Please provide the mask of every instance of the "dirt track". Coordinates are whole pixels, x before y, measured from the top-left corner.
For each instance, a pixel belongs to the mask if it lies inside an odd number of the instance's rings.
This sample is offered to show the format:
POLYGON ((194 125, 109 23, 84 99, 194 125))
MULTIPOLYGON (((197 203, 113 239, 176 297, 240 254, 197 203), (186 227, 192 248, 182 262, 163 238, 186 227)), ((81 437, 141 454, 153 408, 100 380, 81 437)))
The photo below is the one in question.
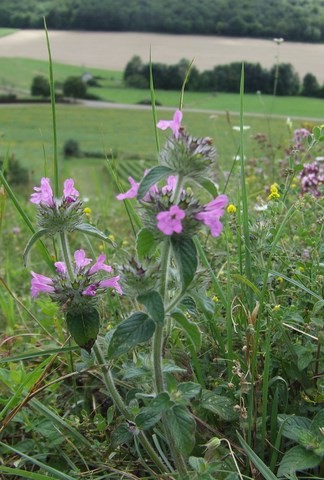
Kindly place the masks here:
MULTIPOLYGON (((275 62, 278 54, 280 62, 292 63, 301 78, 308 72, 313 73, 322 84, 324 80, 324 44, 311 44, 284 42, 279 47, 271 40, 263 40, 239 38, 172 35, 134 33, 96 32, 71 32, 49 31, 53 61, 69 64, 81 65, 85 67, 96 67, 113 70, 122 70, 133 55, 138 54, 144 62, 148 61, 151 47, 153 61, 171 64, 177 62, 182 58, 195 59, 194 63, 199 70, 211 69, 218 64, 240 61, 260 62, 262 66, 270 68, 275 62)), ((25 30, 0 38, 0 57, 20 57, 47 60, 48 56, 46 46, 45 33, 41 30, 25 30)))

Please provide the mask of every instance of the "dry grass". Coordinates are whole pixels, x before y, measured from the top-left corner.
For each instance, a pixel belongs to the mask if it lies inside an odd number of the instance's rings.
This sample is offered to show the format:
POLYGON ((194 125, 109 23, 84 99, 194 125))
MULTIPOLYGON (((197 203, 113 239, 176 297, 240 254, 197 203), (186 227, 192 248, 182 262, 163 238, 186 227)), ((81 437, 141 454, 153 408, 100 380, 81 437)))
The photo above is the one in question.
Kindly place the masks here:
MULTIPOLYGON (((302 78, 306 73, 311 72, 317 77, 320 82, 324 82, 323 60, 324 56, 324 44, 312 44, 285 42, 279 47, 271 40, 265 40, 241 38, 152 34, 148 33, 82 32, 50 31, 50 37, 53 60, 57 62, 87 67, 96 67, 111 70, 122 70, 133 55, 138 54, 146 63, 149 58, 149 51, 151 46, 153 61, 171 64, 176 63, 182 58, 195 59, 195 64, 199 70, 212 69, 215 65, 239 61, 259 62, 265 67, 270 67, 276 63, 276 57, 279 56, 279 61, 291 63, 302 78)), ((45 33, 41 30, 27 30, 18 32, 8 36, 0 38, 0 57, 20 57, 47 60, 45 33)))

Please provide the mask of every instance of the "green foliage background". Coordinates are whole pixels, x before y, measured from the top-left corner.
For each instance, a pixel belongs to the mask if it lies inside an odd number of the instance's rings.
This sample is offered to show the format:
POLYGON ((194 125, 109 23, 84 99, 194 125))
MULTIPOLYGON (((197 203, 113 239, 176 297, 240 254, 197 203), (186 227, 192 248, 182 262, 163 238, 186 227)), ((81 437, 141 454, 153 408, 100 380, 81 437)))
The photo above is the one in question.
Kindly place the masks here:
POLYGON ((47 23, 51 29, 72 29, 102 31, 144 31, 189 34, 241 36, 261 38, 283 37, 287 40, 299 41, 322 42, 324 38, 324 0, 176 0, 143 0, 131 1, 109 0, 21 0, 1 0, 0 5, 0 27, 31 28, 42 28, 44 14, 47 19, 47 23))

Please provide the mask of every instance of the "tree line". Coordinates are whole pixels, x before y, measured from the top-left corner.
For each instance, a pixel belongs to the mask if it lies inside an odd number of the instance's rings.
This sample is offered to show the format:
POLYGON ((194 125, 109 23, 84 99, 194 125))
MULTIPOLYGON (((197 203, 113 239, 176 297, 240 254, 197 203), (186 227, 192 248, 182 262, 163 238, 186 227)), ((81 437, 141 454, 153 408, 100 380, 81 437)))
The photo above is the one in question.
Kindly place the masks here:
MULTIPOLYGON (((301 82, 299 76, 290 63, 275 64, 270 70, 264 68, 258 63, 244 62, 245 93, 255 93, 259 91, 265 94, 274 94, 284 96, 299 95, 324 98, 324 85, 320 86, 315 76, 310 73, 306 74, 301 82)), ((228 64, 215 66, 212 70, 208 70, 201 72, 194 66, 191 67, 186 89, 192 91, 212 91, 237 93, 239 89, 242 65, 240 61, 228 64)), ((171 66, 161 63, 153 63, 152 68, 155 88, 166 90, 180 90, 190 66, 189 60, 183 59, 171 66)), ((124 71, 124 81, 127 86, 137 88, 149 88, 150 68, 150 63, 144 64, 139 56, 134 56, 127 64, 124 71)))
POLYGON ((27 28, 43 28, 43 17, 45 16, 49 29, 59 29, 100 31, 128 31, 231 36, 262 38, 284 37, 286 40, 312 42, 324 42, 324 0, 166 0, 51 0, 0 0, 0 27, 27 28))

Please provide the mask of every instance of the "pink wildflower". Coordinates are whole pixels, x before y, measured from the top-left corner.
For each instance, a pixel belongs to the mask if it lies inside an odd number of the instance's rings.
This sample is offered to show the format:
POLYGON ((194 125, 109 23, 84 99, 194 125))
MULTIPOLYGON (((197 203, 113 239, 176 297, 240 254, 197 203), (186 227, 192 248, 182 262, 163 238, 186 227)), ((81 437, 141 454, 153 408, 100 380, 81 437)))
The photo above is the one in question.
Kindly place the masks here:
POLYGON ((31 194, 30 199, 31 202, 35 204, 40 204, 48 206, 52 206, 54 205, 54 201, 53 194, 50 184, 50 179, 45 177, 41 178, 41 183, 40 187, 34 187, 33 189, 36 193, 31 194))
POLYGON ((178 139, 181 126, 182 116, 182 112, 178 109, 177 109, 174 115, 172 120, 168 121, 169 120, 161 120, 157 123, 157 127, 162 130, 166 130, 167 128, 171 128, 176 139, 178 139))
POLYGON ((89 275, 91 275, 99 271, 99 270, 103 270, 109 272, 113 271, 112 270, 112 267, 104 263, 105 259, 106 259, 106 255, 102 254, 104 255, 100 255, 89 271, 89 275))
POLYGON ((300 144, 304 138, 307 138, 310 134, 309 130, 305 129, 306 128, 302 128, 300 129, 296 129, 294 132, 294 141, 296 144, 300 144))
POLYGON ((64 188, 63 193, 65 200, 69 203, 75 202, 78 197, 79 197, 79 193, 74 187, 74 183, 73 179, 66 179, 64 183, 64 188))
POLYGON ((54 293, 55 289, 54 288, 52 279, 43 275, 35 273, 36 272, 31 271, 32 278, 31 285, 31 295, 36 298, 41 292, 50 293, 54 293))
POLYGON ((181 233, 182 229, 182 225, 181 221, 185 216, 185 211, 181 209, 176 205, 174 205, 167 211, 159 212, 157 216, 157 228, 161 231, 166 235, 171 235, 174 233, 181 233))
POLYGON ((175 176, 169 176, 167 180, 167 186, 166 184, 163 188, 162 186, 162 194, 164 195, 168 193, 171 193, 174 189, 176 185, 177 181, 177 177, 175 176))
POLYGON ((67 272, 67 268, 65 262, 55 262, 54 264, 56 268, 56 271, 61 274, 65 275, 67 272))
POLYGON ((116 290, 119 294, 123 294, 122 289, 119 283, 118 283, 120 279, 120 276, 116 276, 109 279, 105 279, 99 282, 99 288, 112 288, 116 290))
POLYGON ((92 296, 94 297, 96 295, 96 291, 97 289, 96 285, 92 284, 90 284, 86 289, 82 291, 82 295, 87 296, 92 296))
POLYGON ((85 251, 82 249, 75 251, 74 255, 74 259, 77 267, 80 269, 86 266, 90 263, 91 263, 92 259, 86 257, 85 251))
POLYGON ((222 230, 223 226, 219 219, 224 213, 225 208, 228 203, 228 199, 226 195, 220 195, 204 206, 202 211, 196 214, 195 218, 203 223, 209 227, 211 231, 211 236, 215 237, 219 236, 222 230))
POLYGON ((139 183, 135 181, 132 177, 128 177, 129 183, 130 181, 131 188, 127 191, 123 193, 118 194, 116 197, 117 200, 131 199, 137 196, 139 185, 139 183))

